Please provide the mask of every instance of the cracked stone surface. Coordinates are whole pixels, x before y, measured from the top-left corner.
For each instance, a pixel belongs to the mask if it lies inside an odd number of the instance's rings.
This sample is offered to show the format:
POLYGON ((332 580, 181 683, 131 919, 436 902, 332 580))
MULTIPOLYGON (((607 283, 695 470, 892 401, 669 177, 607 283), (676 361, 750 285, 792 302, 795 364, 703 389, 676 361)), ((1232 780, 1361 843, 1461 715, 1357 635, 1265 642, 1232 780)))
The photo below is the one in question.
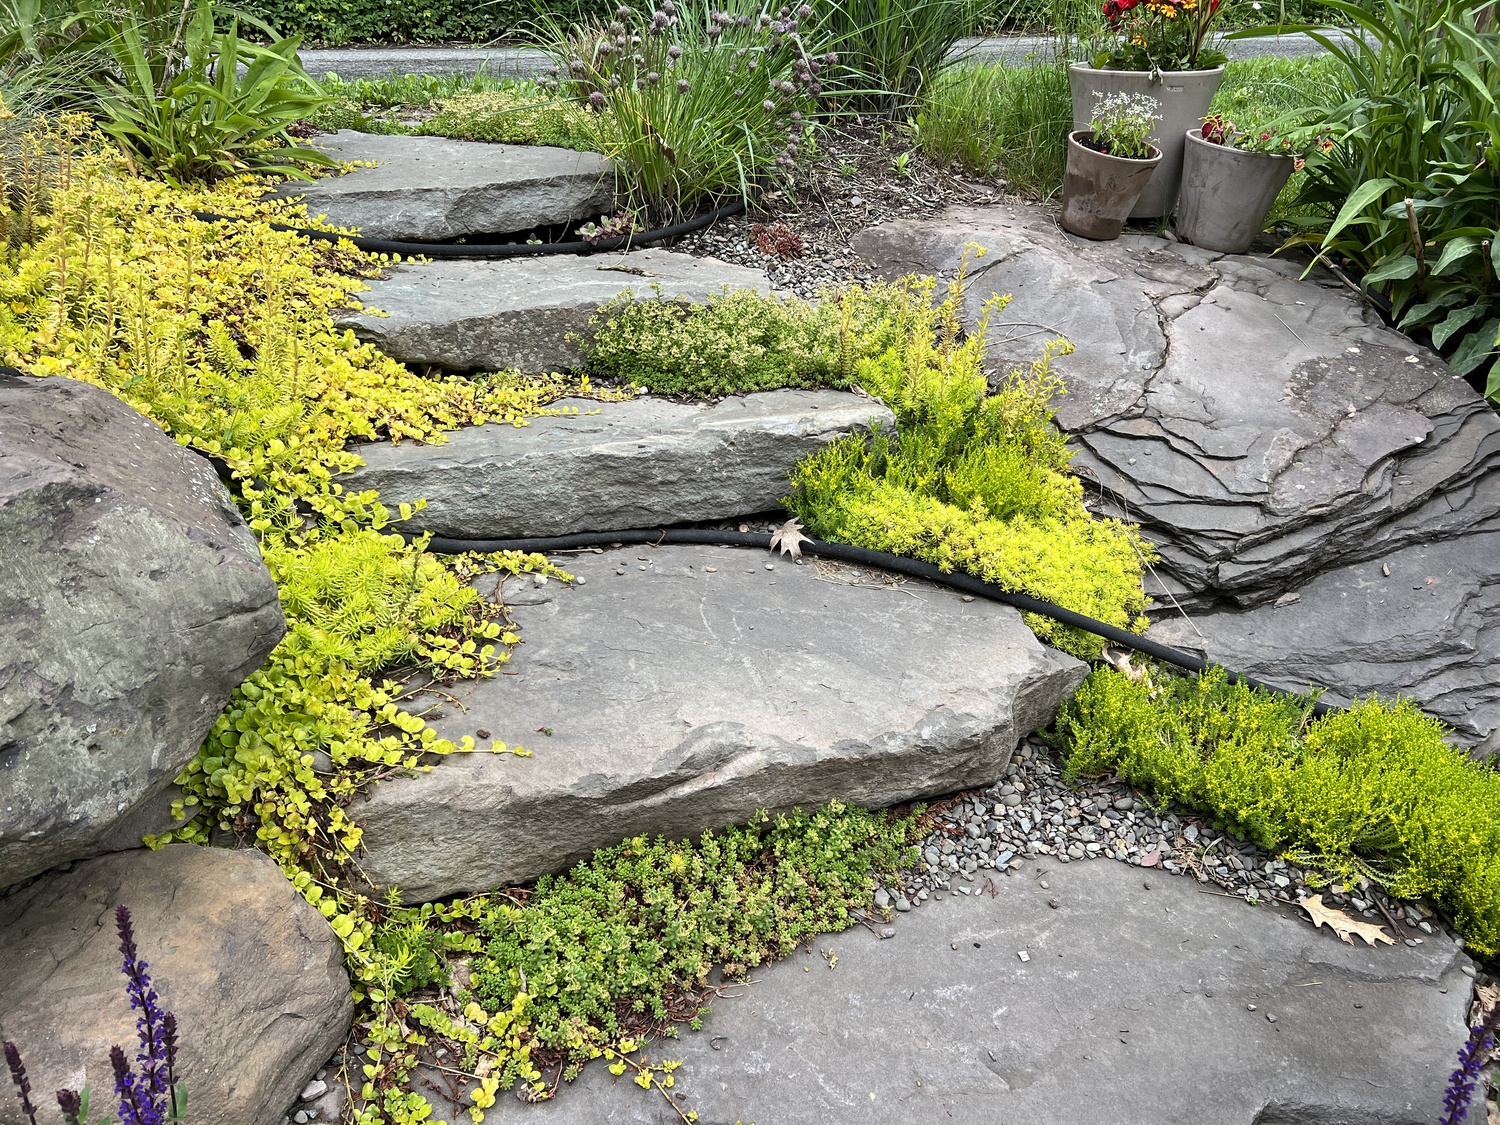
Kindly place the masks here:
POLYGON ((759 809, 810 807, 834 798, 879 807, 999 778, 1019 738, 1047 724, 1082 679, 1084 664, 1038 643, 1015 610, 994 603, 965 601, 953 591, 911 583, 887 583, 866 571, 768 560, 764 552, 705 547, 662 547, 586 553, 564 563, 584 585, 509 581, 502 592, 524 640, 503 674, 452 689, 463 710, 430 720, 440 736, 455 739, 482 729, 534 756, 475 754, 445 758, 429 773, 383 783, 352 810, 364 828, 362 868, 379 887, 394 885, 412 902, 488 889, 562 870, 599 847, 642 833, 682 837, 745 821, 759 809))
POLYGON ((431 137, 379 135, 345 130, 309 142, 340 162, 375 162, 338 175, 280 185, 275 194, 305 198, 309 215, 323 214, 335 225, 358 228, 367 237, 416 242, 441 242, 467 236, 521 233, 542 226, 596 217, 615 208, 614 172, 608 160, 597 154, 545 146, 503 145, 431 137))
MULTIPOLYGON (((1324 574, 1453 541, 1446 550, 1477 592, 1497 570, 1487 536, 1500 530, 1500 417, 1435 355, 1390 329, 1350 291, 1326 273, 1299 280, 1300 264, 1262 257, 1220 255, 1145 234, 1098 245, 1069 237, 1037 208, 952 209, 934 220, 892 222, 859 235, 855 247, 890 276, 914 270, 951 273, 968 242, 990 250, 973 262, 966 309, 970 318, 996 293, 1015 297, 992 321, 991 355, 998 364, 1030 361, 1046 339, 1065 335, 1078 350, 1055 361, 1068 386, 1057 420, 1076 440, 1075 469, 1098 490, 1098 510, 1139 523, 1162 555, 1146 586, 1167 613, 1169 594, 1195 618, 1211 650, 1237 668, 1245 661, 1225 646, 1259 621, 1286 620, 1262 666, 1269 680, 1303 684, 1308 670, 1346 697, 1399 688, 1458 727, 1465 740, 1481 743, 1500 727, 1495 689, 1485 686, 1469 704, 1458 700, 1459 683, 1500 681, 1500 655, 1491 632, 1494 610, 1479 592, 1458 607, 1427 598, 1411 608, 1412 617, 1318 629, 1319 619, 1334 622, 1351 603, 1348 581, 1324 574), (1278 616, 1267 608, 1291 593, 1302 597, 1296 611, 1278 616), (1334 637, 1343 637, 1366 656, 1331 652, 1334 637), (1427 637, 1420 667, 1406 661, 1417 637, 1427 637)), ((1168 635, 1185 643, 1191 631, 1173 624, 1168 635)))
POLYGON ((544 373, 577 367, 583 356, 570 335, 588 336, 591 315, 624 291, 646 299, 658 291, 667 298, 701 303, 720 291, 748 289, 765 295, 771 289, 764 271, 660 249, 598 256, 560 256, 490 261, 443 261, 394 267, 359 297, 363 308, 336 315, 334 322, 401 362, 463 370, 519 369, 526 373, 544 373))
MULTIPOLYGON (((714 999, 702 1030, 648 1049, 651 1059, 682 1059, 672 1092, 707 1125, 757 1121, 791 1125, 861 1125, 874 1121, 953 1125, 1109 1123, 1113 1125, 1425 1125, 1440 1115, 1442 1092, 1462 1041, 1471 989, 1467 958, 1449 938, 1429 938, 1421 946, 1371 949, 1344 944, 1285 912, 1201 893, 1197 883, 1108 862, 1059 864, 1049 858, 992 881, 997 893, 956 896, 895 917, 889 941, 861 928, 815 939, 812 950, 754 972, 755 982, 714 999)), ((550 1102, 534 1106, 503 1097, 492 1111, 502 1123, 594 1121, 633 1125, 676 1125, 682 1120, 664 1098, 594 1064, 550 1102)))
POLYGON ((783 390, 728 398, 711 405, 642 397, 621 403, 563 399, 559 406, 577 413, 531 419, 529 426, 488 424, 455 431, 444 445, 376 444, 355 447, 367 464, 345 478, 351 489, 377 488, 386 505, 426 498, 428 506, 412 518, 411 527, 461 539, 546 536, 728 518, 773 510, 788 491, 789 472, 797 462, 853 430, 895 424, 891 411, 875 400, 848 392, 783 390))
MULTIPOLYGON (((124 992, 113 912, 120 903, 130 907, 138 947, 164 1008, 177 1016, 180 1035, 177 1075, 189 1083, 189 1120, 221 1125, 274 1125, 350 1029, 354 1007, 341 944, 323 915, 300 895, 271 859, 260 852, 173 844, 159 851, 138 849, 76 864, 67 872, 53 871, 0 899, 0 949, 5 950, 6 968, 0 975, 0 1038, 19 1044, 44 1122, 58 1121, 51 1095, 56 1089, 92 1087, 95 1107, 111 1108, 110 1047, 120 1043, 134 1059, 137 1019, 124 992)), ((16 1097, 0 1097, 0 1125, 27 1125, 16 1097)))

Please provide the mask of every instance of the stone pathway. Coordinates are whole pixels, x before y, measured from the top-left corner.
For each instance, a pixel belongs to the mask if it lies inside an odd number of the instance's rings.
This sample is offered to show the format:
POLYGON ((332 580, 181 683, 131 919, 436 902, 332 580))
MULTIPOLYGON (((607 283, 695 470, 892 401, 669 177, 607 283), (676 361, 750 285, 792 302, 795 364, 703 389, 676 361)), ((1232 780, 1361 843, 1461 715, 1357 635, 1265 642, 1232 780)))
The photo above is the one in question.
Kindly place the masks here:
POLYGON ((770 286, 763 271, 659 249, 579 257, 566 255, 486 261, 456 260, 396 266, 360 296, 364 311, 352 311, 335 322, 405 363, 461 370, 499 370, 514 367, 526 373, 545 373, 577 366, 583 357, 571 334, 587 335, 591 316, 622 292, 702 302, 727 288, 769 293, 770 286))
MULTIPOLYGON (((778 1125, 861 1125, 873 1121, 974 1125, 1105 1122, 1115 1125, 1268 1125, 1286 1123, 1425 1125, 1437 1119, 1456 1044, 1463 1038, 1473 967, 1449 938, 1394 949, 1348 946, 1281 912, 1249 909, 1183 879, 1108 863, 1061 863, 1030 859, 1016 875, 974 884, 979 892, 896 917, 889 940, 861 928, 815 940, 807 953, 756 971, 752 984, 724 989, 702 1030, 651 1048, 651 1059, 682 1059, 673 1092, 706 1125, 772 1121, 778 1125)), ((674 1125, 682 1120, 664 1098, 594 1065, 552 1102, 532 1107, 504 1098, 494 1109, 505 1123, 602 1122, 674 1125)))
POLYGON ((1057 418, 1079 444, 1074 466, 1097 489, 1099 510, 1139 522, 1163 556, 1146 587, 1159 601, 1154 635, 1243 671, 1292 687, 1326 686, 1337 703, 1375 692, 1407 694, 1487 751, 1500 737, 1500 417, 1433 354, 1383 326, 1375 312, 1326 273, 1299 281, 1300 265, 1272 258, 1222 256, 1145 234, 1096 245, 1067 236, 1039 209, 1016 206, 953 210, 932 221, 895 221, 857 235, 855 247, 887 274, 952 271, 966 243, 977 242, 991 251, 976 263, 967 303, 972 316, 993 293, 1013 293, 1014 301, 995 319, 991 353, 999 366, 1027 361, 1046 338, 1064 334, 1078 349, 1058 362, 1069 386, 1057 418))
POLYGON ((532 419, 526 427, 490 424, 458 430, 442 446, 380 443, 355 447, 366 465, 345 478, 352 489, 377 489, 387 506, 424 498, 429 502, 406 526, 456 538, 534 537, 731 518, 774 510, 788 491, 788 476, 796 463, 853 430, 894 424, 893 414, 879 402, 850 392, 781 390, 728 398, 710 406, 641 396, 623 403, 565 399, 556 406, 575 413, 532 419))
POLYGON ((809 808, 832 799, 876 807, 988 783, 1000 774, 1019 738, 1047 724, 1084 676, 1084 664, 1039 644, 1014 609, 915 583, 898 584, 849 568, 771 560, 760 551, 667 546, 581 554, 565 563, 582 585, 507 583, 500 595, 520 625, 524 644, 501 675, 451 687, 457 707, 430 722, 440 737, 497 738, 533 751, 531 757, 479 754, 446 759, 427 774, 384 782, 354 809, 365 830, 362 869, 380 886, 398 885, 408 902, 481 891, 563 869, 597 849, 639 833, 684 837, 747 820, 759 809, 809 808))
POLYGON ((283 183, 275 194, 306 199, 309 215, 323 215, 334 225, 359 228, 369 238, 422 242, 441 242, 464 237, 516 235, 551 225, 589 219, 614 211, 616 203, 613 167, 600 155, 553 147, 491 144, 434 137, 366 134, 348 129, 309 142, 340 162, 362 162, 344 174, 283 183))

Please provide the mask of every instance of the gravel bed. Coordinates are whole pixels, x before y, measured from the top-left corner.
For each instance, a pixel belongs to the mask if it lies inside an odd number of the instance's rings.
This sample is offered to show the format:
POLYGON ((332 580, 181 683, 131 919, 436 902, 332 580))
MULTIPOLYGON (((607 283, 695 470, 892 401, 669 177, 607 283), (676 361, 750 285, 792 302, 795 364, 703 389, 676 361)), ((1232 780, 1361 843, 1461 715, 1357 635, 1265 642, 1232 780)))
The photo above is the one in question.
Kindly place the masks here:
POLYGON ((1004 180, 974 180, 926 159, 904 127, 872 118, 856 118, 825 127, 817 136, 818 152, 806 161, 792 188, 763 192, 753 214, 729 219, 677 241, 672 249, 766 270, 775 289, 811 300, 827 289, 874 282, 877 276, 850 246, 850 239, 861 230, 891 219, 927 217, 946 207, 1017 201, 1006 194, 1004 180), (764 252, 759 246, 752 227, 780 223, 803 243, 801 253, 764 252))
POLYGON ((1363 920, 1381 924, 1411 947, 1449 931, 1431 903, 1395 900, 1364 880, 1357 885, 1310 886, 1309 871, 1211 826, 1208 822, 1173 807, 1162 813, 1123 783, 1086 780, 1070 787, 1056 758, 1034 734, 1020 744, 997 786, 939 803, 935 829, 921 844, 923 862, 897 885, 877 887, 873 904, 887 919, 952 894, 996 893, 995 878, 1020 874, 1027 859, 1046 854, 1063 863, 1102 859, 1197 879, 1207 891, 1244 899, 1248 904, 1293 906, 1307 894, 1322 893, 1325 901, 1363 920))

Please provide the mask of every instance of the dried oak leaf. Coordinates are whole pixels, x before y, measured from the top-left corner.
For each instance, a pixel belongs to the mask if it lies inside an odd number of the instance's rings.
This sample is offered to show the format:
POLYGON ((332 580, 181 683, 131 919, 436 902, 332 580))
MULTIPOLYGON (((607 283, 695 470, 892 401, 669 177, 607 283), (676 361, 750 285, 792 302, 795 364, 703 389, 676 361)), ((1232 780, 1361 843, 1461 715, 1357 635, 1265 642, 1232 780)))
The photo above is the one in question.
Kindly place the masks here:
POLYGON ((802 557, 801 544, 805 542, 812 542, 812 538, 802 534, 802 525, 794 518, 788 520, 773 533, 770 543, 770 549, 773 553, 779 548, 784 555, 788 555, 794 559, 802 557))
POLYGON ((1106 646, 1100 654, 1109 667, 1126 676, 1133 682, 1140 682, 1145 677, 1145 669, 1134 664, 1129 651, 1106 646))
POLYGON ((1381 926, 1357 921, 1344 912, 1323 903, 1321 893, 1302 899, 1298 904, 1308 913, 1317 929, 1326 923, 1347 944, 1354 944, 1350 935, 1358 935, 1369 945, 1373 947, 1380 941, 1393 946, 1396 940, 1386 934, 1381 926))

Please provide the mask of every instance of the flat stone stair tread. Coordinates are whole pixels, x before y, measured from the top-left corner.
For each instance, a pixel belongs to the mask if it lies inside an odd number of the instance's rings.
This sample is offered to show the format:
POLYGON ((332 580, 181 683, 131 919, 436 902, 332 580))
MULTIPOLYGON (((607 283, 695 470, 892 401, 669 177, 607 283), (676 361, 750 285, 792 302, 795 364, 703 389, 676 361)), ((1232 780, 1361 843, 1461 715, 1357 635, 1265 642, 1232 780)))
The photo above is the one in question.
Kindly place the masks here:
POLYGON ((351 489, 377 489, 388 506, 424 498, 428 505, 405 526, 455 538, 514 538, 613 530, 751 515, 775 508, 789 490, 789 473, 797 462, 852 430, 895 424, 891 412, 878 401, 849 392, 781 390, 728 398, 711 405, 642 396, 619 403, 572 399, 557 404, 576 413, 534 418, 524 427, 495 423, 455 430, 444 445, 376 443, 354 448, 366 465, 343 479, 351 489))
POLYGON ((494 260, 452 260, 394 267, 359 298, 366 311, 348 311, 335 321, 401 362, 463 370, 497 370, 515 367, 528 374, 575 368, 583 359, 579 347, 568 335, 588 336, 591 316, 624 291, 646 299, 659 290, 664 297, 700 303, 725 290, 748 290, 767 295, 772 287, 764 271, 658 248, 618 254, 581 256, 563 255, 494 260))
MULTIPOLYGON (((1103 860, 1062 864, 1049 858, 992 881, 998 892, 955 895, 896 917, 889 941, 861 927, 813 940, 815 951, 837 953, 837 966, 811 952, 754 970, 754 984, 716 995, 701 1030, 646 1049, 648 1057, 680 1059, 672 1093, 704 1123, 774 1122, 778 1125, 865 1125, 876 1120, 928 1125, 1080 1125, 1266 1125, 1273 1122, 1429 1122, 1440 1118, 1443 1091, 1463 1039, 1471 988, 1464 954, 1445 936, 1413 948, 1349 946, 1282 911, 1201 893, 1196 882, 1103 860)), ((659 1095, 649 1096, 596 1063, 539 1106, 501 1097, 491 1112, 502 1125, 594 1121, 630 1125, 663 1125, 680 1120, 659 1095)))
POLYGON ((564 869, 599 848, 640 833, 678 838, 748 820, 758 809, 810 808, 834 798, 877 807, 995 781, 1022 736, 1045 725, 1081 681, 1085 665, 1038 642, 1014 609, 920 584, 887 585, 867 572, 780 559, 768 570, 765 552, 709 547, 662 547, 586 553, 564 563, 585 585, 510 580, 502 591, 524 639, 503 674, 451 688, 462 710, 431 720, 439 736, 456 739, 479 730, 534 752, 531 757, 482 753, 446 758, 429 773, 382 783, 353 812, 364 828, 362 868, 377 887, 398 886, 407 902, 481 891, 564 869))
POLYGON ((614 168, 602 155, 548 146, 506 145, 432 137, 370 134, 343 130, 313 139, 309 144, 341 162, 377 162, 341 175, 325 176, 310 182, 290 181, 278 187, 277 195, 305 197, 310 215, 324 214, 335 225, 358 228, 366 237, 415 242, 440 242, 465 237, 525 232, 541 226, 595 218, 616 208, 614 168))

